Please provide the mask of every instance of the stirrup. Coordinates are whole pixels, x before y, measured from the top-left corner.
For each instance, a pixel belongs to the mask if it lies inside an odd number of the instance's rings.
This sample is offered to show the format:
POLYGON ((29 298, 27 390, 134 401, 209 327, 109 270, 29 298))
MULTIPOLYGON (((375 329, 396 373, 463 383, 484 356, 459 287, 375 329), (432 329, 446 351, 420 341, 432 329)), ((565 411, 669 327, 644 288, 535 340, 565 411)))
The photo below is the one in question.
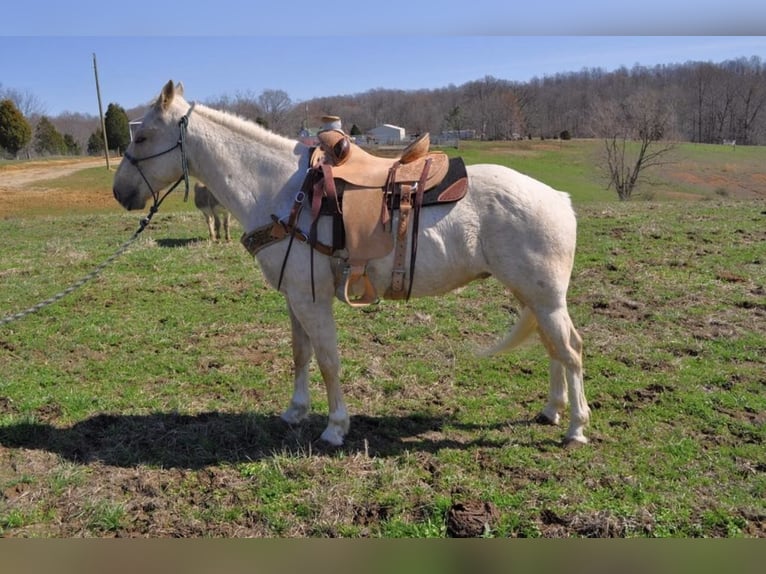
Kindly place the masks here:
POLYGON ((336 296, 338 299, 352 307, 361 307, 376 303, 379 301, 376 290, 369 278, 366 269, 366 265, 354 265, 346 264, 343 270, 340 282, 336 290, 336 296), (352 298, 352 293, 361 280, 364 291, 361 296, 352 298))

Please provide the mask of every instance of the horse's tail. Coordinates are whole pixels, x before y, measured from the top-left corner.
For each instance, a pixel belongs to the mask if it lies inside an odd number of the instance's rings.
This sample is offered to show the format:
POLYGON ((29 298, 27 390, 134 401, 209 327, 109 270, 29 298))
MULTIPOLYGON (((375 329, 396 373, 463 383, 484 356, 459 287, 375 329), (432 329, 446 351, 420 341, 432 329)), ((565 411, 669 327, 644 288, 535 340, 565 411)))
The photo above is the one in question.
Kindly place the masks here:
POLYGON ((524 307, 517 321, 509 333, 503 339, 499 341, 491 348, 479 351, 479 355, 486 357, 511 350, 521 344, 534 332, 537 325, 537 321, 533 313, 528 307, 524 307))

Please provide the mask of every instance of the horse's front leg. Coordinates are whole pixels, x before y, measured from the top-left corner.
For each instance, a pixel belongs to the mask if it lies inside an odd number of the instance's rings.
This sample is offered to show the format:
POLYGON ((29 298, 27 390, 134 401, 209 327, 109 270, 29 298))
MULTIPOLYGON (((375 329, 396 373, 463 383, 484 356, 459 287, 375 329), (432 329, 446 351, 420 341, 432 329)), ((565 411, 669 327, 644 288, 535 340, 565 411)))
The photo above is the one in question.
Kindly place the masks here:
POLYGON ((293 395, 289 407, 280 417, 289 424, 297 424, 308 416, 310 409, 309 369, 312 352, 311 340, 300 322, 296 317, 288 302, 288 308, 291 324, 291 335, 294 372, 294 386, 293 395))
POLYGON ((308 413, 308 362, 312 346, 327 391, 329 414, 328 425, 321 435, 321 439, 335 446, 342 446, 344 437, 348 431, 350 422, 340 385, 340 362, 338 350, 336 327, 332 313, 332 300, 324 302, 313 301, 290 302, 293 327, 293 345, 296 367, 295 390, 291 406, 285 414, 295 411, 303 405, 307 406, 304 416, 308 413), (296 349, 296 340, 300 343, 297 347, 301 349, 308 349, 308 358, 304 355, 298 356, 296 349))

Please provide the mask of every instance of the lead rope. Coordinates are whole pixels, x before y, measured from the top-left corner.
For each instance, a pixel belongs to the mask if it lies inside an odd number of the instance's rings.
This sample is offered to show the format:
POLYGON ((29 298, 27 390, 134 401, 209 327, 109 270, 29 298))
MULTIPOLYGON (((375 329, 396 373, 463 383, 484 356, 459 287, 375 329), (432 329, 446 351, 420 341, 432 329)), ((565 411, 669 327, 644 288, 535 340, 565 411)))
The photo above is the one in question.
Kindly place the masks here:
POLYGON ((125 252, 130 245, 135 241, 141 233, 149 224, 154 214, 159 206, 161 200, 153 205, 146 217, 142 218, 138 228, 129 239, 120 246, 115 253, 101 263, 92 271, 65 289, 49 298, 42 301, 33 306, 16 313, 6 316, 0 319, 0 326, 4 325, 23 318, 39 311, 46 307, 55 303, 97 277, 110 264, 125 252))
MULTIPOLYGON (((187 202, 190 188, 189 179, 188 161, 186 153, 186 133, 190 116, 196 103, 195 101, 179 122, 180 131, 179 142, 181 154, 181 162, 183 175, 183 179, 185 183, 185 187, 184 202, 187 202)), ((179 180, 170 191, 181 182, 179 180)))
POLYGON ((194 107, 194 102, 179 122, 180 132, 179 140, 174 147, 154 155, 142 158, 134 158, 126 153, 127 158, 137 169, 152 193, 153 203, 147 215, 140 220, 139 227, 128 240, 119 247, 116 252, 100 264, 92 271, 65 289, 49 298, 42 301, 33 306, 13 314, 0 318, 0 326, 4 325, 23 318, 55 303, 100 275, 103 270, 126 251, 130 245, 136 241, 139 236, 150 223, 152 218, 167 197, 181 182, 185 182, 185 190, 184 201, 188 200, 189 188, 189 181, 188 162, 186 154, 185 137, 189 119, 194 107), (183 174, 167 192, 161 196, 155 192, 138 165, 140 161, 151 159, 172 151, 176 147, 181 147, 181 160, 183 174))

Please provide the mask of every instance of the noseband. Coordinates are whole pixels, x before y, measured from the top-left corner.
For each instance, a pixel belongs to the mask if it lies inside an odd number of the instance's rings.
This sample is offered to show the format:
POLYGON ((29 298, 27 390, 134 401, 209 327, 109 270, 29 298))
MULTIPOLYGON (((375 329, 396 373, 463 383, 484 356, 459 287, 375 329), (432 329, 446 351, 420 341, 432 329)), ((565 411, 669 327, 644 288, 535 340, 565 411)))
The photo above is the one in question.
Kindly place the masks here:
POLYGON ((194 108, 195 103, 192 103, 188 111, 178 122, 180 132, 179 137, 175 145, 163 151, 144 157, 138 158, 126 152, 124 156, 137 170, 149 188, 153 198, 153 204, 150 210, 150 214, 149 218, 157 211, 160 205, 164 200, 182 181, 185 182, 185 190, 184 201, 188 200, 189 188, 189 180, 188 163, 186 154, 185 143, 186 133, 190 116, 194 108), (144 161, 159 157, 175 150, 176 148, 180 148, 181 152, 181 161, 183 174, 164 195, 160 196, 159 190, 155 190, 144 173, 139 164, 144 161))

